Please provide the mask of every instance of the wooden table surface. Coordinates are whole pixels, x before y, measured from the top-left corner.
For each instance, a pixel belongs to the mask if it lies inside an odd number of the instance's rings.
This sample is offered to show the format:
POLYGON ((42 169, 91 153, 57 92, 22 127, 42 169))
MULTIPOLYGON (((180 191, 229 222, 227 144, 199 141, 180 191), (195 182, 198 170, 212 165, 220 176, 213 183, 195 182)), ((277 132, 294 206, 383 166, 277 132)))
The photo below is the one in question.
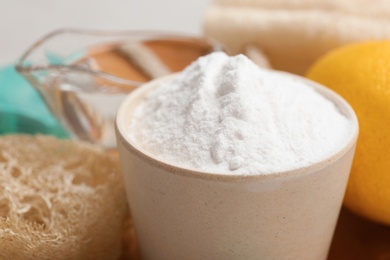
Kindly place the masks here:
POLYGON ((374 223, 361 218, 345 209, 342 209, 329 254, 329 260, 390 260, 390 226, 386 226, 374 223))
MULTIPOLYGON (((359 217, 358 216, 343 208, 341 211, 338 223, 335 232, 332 244, 330 250, 328 260, 390 260, 390 226, 386 226, 374 223, 359 217)), ((125 247, 124 254, 121 260, 139 260, 134 244, 134 234, 126 236, 124 243, 128 245, 131 244, 132 248, 125 247)))

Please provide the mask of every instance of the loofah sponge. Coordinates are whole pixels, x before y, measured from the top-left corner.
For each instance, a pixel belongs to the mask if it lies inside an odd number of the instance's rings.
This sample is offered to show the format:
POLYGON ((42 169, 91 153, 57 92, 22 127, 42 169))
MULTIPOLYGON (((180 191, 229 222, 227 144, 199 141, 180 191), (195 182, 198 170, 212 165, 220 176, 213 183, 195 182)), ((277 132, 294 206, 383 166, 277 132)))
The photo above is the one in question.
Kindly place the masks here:
POLYGON ((0 259, 95 259, 119 259, 122 248, 122 233, 124 221, 127 215, 127 204, 121 175, 119 171, 117 161, 109 157, 102 151, 87 144, 65 140, 60 140, 46 136, 11 135, 0 137, 0 259))
POLYGON ((386 0, 294 0, 215 0, 207 11, 204 22, 204 34, 208 37, 215 39, 223 44, 234 54, 245 53, 245 48, 249 44, 262 50, 273 68, 299 74, 303 74, 316 59, 331 49, 348 43, 378 39, 390 39, 390 2, 386 0))

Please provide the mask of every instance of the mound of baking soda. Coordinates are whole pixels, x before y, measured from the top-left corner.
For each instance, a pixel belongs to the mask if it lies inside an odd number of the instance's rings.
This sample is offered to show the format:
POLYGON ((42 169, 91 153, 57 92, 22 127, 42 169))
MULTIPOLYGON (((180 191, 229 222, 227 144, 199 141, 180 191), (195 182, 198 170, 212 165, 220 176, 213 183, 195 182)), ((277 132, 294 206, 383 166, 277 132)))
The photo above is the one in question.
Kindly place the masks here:
POLYGON ((211 173, 252 175, 250 174, 267 174, 286 171, 307 166, 325 159, 345 144, 350 130, 350 122, 338 109, 334 103, 316 91, 308 82, 287 74, 260 68, 243 55, 230 57, 223 53, 218 52, 200 58, 189 66, 172 81, 161 84, 145 98, 137 109, 129 130, 130 137, 144 149, 163 161, 186 168, 195 169, 211 173))

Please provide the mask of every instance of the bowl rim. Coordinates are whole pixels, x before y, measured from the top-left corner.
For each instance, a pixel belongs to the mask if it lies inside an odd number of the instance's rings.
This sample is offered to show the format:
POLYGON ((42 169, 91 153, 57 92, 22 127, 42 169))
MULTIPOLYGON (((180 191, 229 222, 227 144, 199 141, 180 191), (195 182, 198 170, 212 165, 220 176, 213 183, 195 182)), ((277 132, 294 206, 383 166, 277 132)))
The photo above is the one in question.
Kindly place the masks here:
POLYGON ((115 123, 115 129, 117 137, 117 144, 121 160, 126 160, 125 156, 121 153, 121 146, 130 153, 152 166, 165 169, 165 171, 191 178, 197 178, 209 180, 229 182, 233 181, 264 180, 268 180, 278 178, 295 177, 305 175, 316 172, 336 162, 351 150, 355 149, 356 144, 359 132, 359 126, 357 117, 352 107, 338 94, 332 90, 318 83, 306 78, 288 72, 272 70, 276 73, 302 81, 312 87, 318 92, 336 105, 342 114, 349 119, 351 127, 348 141, 330 155, 315 163, 307 166, 300 167, 290 170, 265 174, 230 174, 214 172, 201 171, 197 169, 183 166, 169 162, 164 161, 141 147, 131 140, 126 133, 126 123, 129 123, 131 113, 136 109, 127 109, 133 104, 138 104, 143 97, 161 84, 168 82, 177 77, 179 73, 175 73, 149 82, 129 94, 122 102, 117 112, 115 123))

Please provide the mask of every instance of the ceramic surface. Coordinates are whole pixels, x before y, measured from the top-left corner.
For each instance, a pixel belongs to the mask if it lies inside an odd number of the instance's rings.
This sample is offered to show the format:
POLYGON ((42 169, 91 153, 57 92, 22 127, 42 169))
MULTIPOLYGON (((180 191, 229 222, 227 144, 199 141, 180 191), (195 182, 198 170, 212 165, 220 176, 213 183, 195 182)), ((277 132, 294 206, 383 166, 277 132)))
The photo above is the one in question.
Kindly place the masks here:
POLYGON ((347 143, 328 158, 311 166, 291 171, 265 175, 246 176, 200 172, 195 169, 186 169, 179 166, 163 162, 140 147, 128 137, 128 127, 134 111, 146 94, 162 82, 172 80, 172 76, 153 81, 136 90, 127 97, 120 107, 117 117, 116 126, 118 146, 129 201, 143 259, 326 259, 341 206, 353 158, 358 132, 358 125, 356 117, 350 106, 340 97, 333 92, 313 82, 292 75, 290 76, 306 82, 337 105, 341 112, 349 118, 353 129, 347 143))

